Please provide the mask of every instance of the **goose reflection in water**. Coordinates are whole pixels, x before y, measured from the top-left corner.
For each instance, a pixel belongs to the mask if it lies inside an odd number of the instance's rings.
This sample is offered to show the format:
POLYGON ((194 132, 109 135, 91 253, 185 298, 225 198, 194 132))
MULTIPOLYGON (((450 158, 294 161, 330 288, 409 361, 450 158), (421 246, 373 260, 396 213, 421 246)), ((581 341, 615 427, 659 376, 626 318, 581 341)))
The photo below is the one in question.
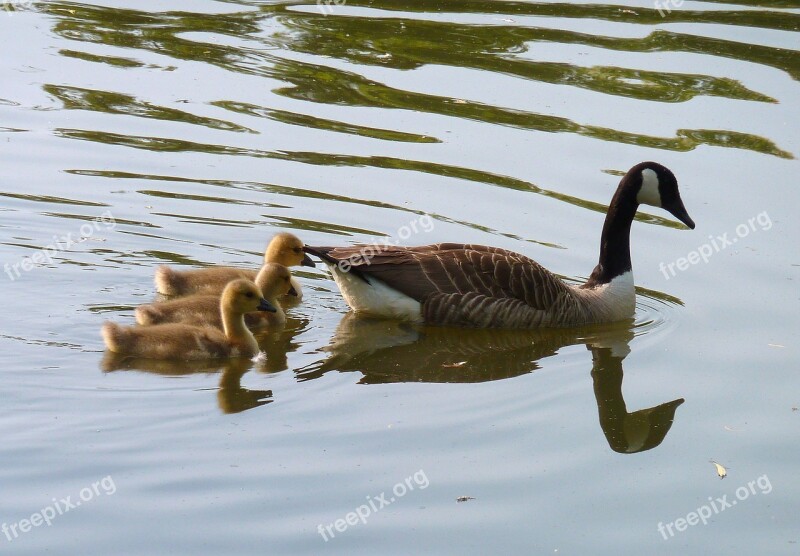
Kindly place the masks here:
MULTIPOLYGON (((629 412, 622 391, 623 374, 622 361, 630 352, 629 343, 637 331, 627 323, 568 330, 487 330, 418 326, 391 320, 370 318, 348 312, 342 319, 329 345, 322 350, 328 357, 296 371, 298 381, 316 379, 330 371, 362 373, 360 384, 377 384, 401 382, 476 383, 516 377, 539 369, 541 360, 555 355, 564 347, 583 344, 592 352, 592 376, 601 427, 611 449, 620 453, 634 453, 652 449, 661 443, 670 429, 677 407, 685 400, 677 399, 649 408, 629 412)), ((288 369, 287 354, 295 352, 300 346, 293 338, 310 324, 306 319, 289 318, 285 328, 255 335, 265 356, 254 362, 248 359, 236 359, 225 361, 169 361, 133 358, 107 352, 101 364, 103 371, 136 370, 172 376, 221 372, 217 397, 220 410, 225 413, 237 413, 272 403, 274 398, 271 390, 246 389, 241 384, 242 377, 253 368, 265 373, 276 373, 288 369)))
POLYGON ((620 453, 635 453, 652 449, 661 443, 670 429, 677 408, 685 400, 677 399, 650 408, 629 412, 622 391, 623 370, 622 361, 630 352, 629 344, 637 330, 627 323, 571 330, 537 330, 531 331, 459 329, 439 327, 420 327, 395 321, 369 318, 350 313, 343 317, 331 342, 324 350, 329 355, 325 360, 298 371, 298 380, 315 379, 330 371, 348 372, 355 371, 364 374, 359 383, 424 382, 451 383, 482 382, 505 379, 539 370, 541 360, 554 355, 565 346, 585 344, 592 354, 592 376, 601 427, 611 449, 620 453))

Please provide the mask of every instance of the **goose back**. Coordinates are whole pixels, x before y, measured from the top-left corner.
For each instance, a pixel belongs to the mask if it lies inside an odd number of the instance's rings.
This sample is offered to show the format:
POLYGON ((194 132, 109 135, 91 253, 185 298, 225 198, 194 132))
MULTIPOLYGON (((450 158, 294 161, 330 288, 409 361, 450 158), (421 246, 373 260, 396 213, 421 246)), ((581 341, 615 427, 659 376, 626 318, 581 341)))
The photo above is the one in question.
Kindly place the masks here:
MULTIPOLYGON (((306 247, 307 251, 319 257, 328 264, 339 284, 348 279, 348 286, 352 291, 355 279, 373 287, 385 286, 419 304, 417 319, 426 323, 509 328, 563 327, 616 320, 619 315, 613 304, 604 302, 612 293, 615 298, 633 296, 633 288, 623 288, 618 284, 601 286, 599 290, 580 290, 565 283, 558 277, 528 257, 500 248, 470 244, 440 243, 415 247, 354 246, 344 247, 306 247)), ((367 313, 382 313, 379 307, 362 306, 365 298, 362 294, 357 300, 348 299, 348 303, 367 313)), ((630 311, 631 304, 626 302, 626 313, 630 311)))

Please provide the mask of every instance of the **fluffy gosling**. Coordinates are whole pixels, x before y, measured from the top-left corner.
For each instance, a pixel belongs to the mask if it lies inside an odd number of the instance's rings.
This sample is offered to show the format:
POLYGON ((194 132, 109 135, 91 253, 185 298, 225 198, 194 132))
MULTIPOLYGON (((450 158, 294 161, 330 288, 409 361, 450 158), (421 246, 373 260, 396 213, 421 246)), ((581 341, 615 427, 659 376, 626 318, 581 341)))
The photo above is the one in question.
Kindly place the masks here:
MULTIPOLYGON (((234 279, 245 278, 254 281, 259 270, 244 269, 232 267, 214 267, 183 271, 177 271, 168 266, 161 266, 156 270, 155 277, 156 290, 162 294, 172 296, 181 296, 195 294, 214 294, 219 295, 227 283, 234 279)), ((295 266, 304 266, 315 267, 314 263, 304 251, 304 244, 299 238, 290 233, 283 232, 274 236, 267 246, 264 256, 264 263, 278 263, 288 267, 295 266)), ((302 290, 298 281, 292 276, 292 284, 298 300, 302 298, 302 290)))
POLYGON ((259 352, 259 347, 252 333, 245 325, 243 314, 254 311, 276 311, 262 296, 259 288, 252 282, 242 279, 229 282, 217 303, 223 326, 221 330, 213 328, 176 323, 142 327, 134 326, 121 326, 111 322, 104 323, 101 333, 107 348, 113 352, 144 358, 193 360, 215 358, 245 357, 252 358, 259 352))
MULTIPOLYGON (((141 325, 157 325, 167 323, 185 323, 222 329, 223 323, 219 307, 219 295, 193 295, 173 300, 141 306, 135 310, 136 322, 141 325)), ((291 283, 292 277, 288 268, 278 263, 266 263, 257 274, 255 281, 264 299, 275 308, 275 312, 251 312, 244 315, 246 325, 250 328, 259 328, 267 326, 278 326, 285 323, 286 316, 278 300, 281 296, 292 294, 293 288, 291 283)))

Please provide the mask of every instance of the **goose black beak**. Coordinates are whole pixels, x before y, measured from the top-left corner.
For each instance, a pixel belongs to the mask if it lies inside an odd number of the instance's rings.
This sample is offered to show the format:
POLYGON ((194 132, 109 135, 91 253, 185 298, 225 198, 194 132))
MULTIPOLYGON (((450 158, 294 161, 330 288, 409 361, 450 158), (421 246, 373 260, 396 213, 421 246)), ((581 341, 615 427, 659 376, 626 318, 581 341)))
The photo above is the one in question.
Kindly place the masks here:
POLYGON ((314 268, 315 264, 313 260, 311 259, 307 253, 304 253, 304 256, 301 262, 301 266, 306 266, 314 268))
POLYGON ((278 310, 271 304, 266 300, 262 298, 257 308, 260 311, 265 311, 274 313, 278 310))
POLYGON ((679 220, 691 229, 695 229, 695 223, 688 214, 681 199, 679 197, 676 201, 669 206, 665 206, 664 208, 679 220))
POLYGON ((292 286, 290 286, 290 288, 288 292, 287 291, 287 295, 298 297, 298 293, 296 289, 292 286))

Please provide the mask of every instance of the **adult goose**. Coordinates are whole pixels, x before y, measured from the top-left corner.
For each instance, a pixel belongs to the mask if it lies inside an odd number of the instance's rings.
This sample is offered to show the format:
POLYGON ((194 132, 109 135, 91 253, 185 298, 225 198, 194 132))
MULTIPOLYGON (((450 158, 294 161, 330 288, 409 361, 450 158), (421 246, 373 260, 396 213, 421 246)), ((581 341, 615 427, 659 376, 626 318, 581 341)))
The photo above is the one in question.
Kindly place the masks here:
POLYGON ((356 312, 431 324, 500 328, 566 327, 611 322, 631 318, 635 310, 635 294, 629 244, 630 228, 639 204, 662 207, 693 230, 695 225, 686 210, 680 196, 676 178, 670 170, 656 162, 643 162, 630 169, 622 179, 610 203, 601 236, 599 263, 584 284, 576 286, 569 285, 530 258, 504 249, 468 244, 443 243, 414 247, 359 245, 343 247, 305 247, 305 252, 318 257, 328 266, 348 305, 356 312))

